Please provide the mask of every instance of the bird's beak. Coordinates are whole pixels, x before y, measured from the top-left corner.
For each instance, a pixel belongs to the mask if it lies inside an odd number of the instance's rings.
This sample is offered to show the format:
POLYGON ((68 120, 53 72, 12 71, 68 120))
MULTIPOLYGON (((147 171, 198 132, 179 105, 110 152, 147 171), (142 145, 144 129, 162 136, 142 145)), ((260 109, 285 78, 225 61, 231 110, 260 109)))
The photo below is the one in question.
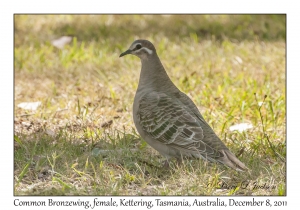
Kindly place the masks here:
POLYGON ((122 53, 121 53, 119 57, 121 57, 127 55, 127 54, 131 54, 132 50, 128 49, 128 50, 122 53))

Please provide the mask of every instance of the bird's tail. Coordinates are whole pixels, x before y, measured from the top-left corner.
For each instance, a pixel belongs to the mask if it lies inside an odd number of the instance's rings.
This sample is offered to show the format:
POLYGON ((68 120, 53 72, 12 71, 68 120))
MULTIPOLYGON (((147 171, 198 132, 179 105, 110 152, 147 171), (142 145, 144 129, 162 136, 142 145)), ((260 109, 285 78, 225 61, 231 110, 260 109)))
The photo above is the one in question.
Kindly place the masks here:
POLYGON ((229 167, 238 171, 244 171, 249 169, 245 166, 245 164, 240 161, 231 151, 227 150, 223 150, 221 151, 224 155, 225 156, 219 159, 218 160, 218 161, 229 167))

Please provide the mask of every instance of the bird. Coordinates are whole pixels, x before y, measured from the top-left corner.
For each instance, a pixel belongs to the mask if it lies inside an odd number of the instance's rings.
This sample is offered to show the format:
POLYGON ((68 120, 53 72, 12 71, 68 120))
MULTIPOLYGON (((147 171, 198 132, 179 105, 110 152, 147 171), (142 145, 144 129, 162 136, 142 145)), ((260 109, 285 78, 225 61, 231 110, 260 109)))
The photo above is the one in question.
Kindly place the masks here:
POLYGON ((141 68, 138 86, 134 99, 133 106, 133 120, 136 128, 141 137, 153 148, 166 158, 165 166, 168 166, 170 158, 176 158, 179 163, 185 158, 201 158, 207 161, 222 164, 238 171, 244 171, 248 169, 226 146, 220 139, 205 120, 192 100, 184 93, 180 91, 170 79, 158 55, 154 46, 150 41, 143 39, 138 39, 133 42, 128 50, 120 54, 119 58, 130 54, 140 58, 141 62, 141 68))

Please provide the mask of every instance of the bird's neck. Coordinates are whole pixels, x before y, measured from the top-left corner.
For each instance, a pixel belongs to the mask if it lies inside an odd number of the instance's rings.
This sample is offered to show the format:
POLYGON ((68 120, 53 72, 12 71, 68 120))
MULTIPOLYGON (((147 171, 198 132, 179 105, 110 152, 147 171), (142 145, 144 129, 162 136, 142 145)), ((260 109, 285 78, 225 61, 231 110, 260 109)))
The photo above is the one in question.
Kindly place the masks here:
POLYGON ((141 90, 145 88, 149 88, 155 90, 153 91, 158 91, 167 89, 172 87, 175 86, 167 74, 160 60, 156 54, 154 55, 148 59, 142 59, 142 67, 139 81, 138 90, 141 90))

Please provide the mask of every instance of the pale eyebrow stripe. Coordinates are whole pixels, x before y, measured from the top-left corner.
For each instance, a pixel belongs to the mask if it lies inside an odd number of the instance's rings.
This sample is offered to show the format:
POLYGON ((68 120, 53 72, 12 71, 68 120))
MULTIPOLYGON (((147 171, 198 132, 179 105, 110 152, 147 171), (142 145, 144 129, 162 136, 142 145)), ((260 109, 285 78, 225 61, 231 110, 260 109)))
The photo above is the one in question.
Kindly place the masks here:
MULTIPOLYGON (((143 49, 147 51, 148 54, 152 54, 153 52, 153 51, 145 47, 143 47, 138 50, 135 51, 137 52, 143 49)), ((138 44, 143 45, 140 43, 136 43, 132 48, 131 50, 135 49, 138 44)))
POLYGON ((149 53, 147 54, 152 54, 153 51, 145 47, 140 48, 143 49, 144 49, 149 53))
POLYGON ((143 47, 140 49, 135 51, 137 52, 143 49, 147 51, 146 52, 149 54, 152 54, 153 52, 153 51, 145 47, 143 47))

